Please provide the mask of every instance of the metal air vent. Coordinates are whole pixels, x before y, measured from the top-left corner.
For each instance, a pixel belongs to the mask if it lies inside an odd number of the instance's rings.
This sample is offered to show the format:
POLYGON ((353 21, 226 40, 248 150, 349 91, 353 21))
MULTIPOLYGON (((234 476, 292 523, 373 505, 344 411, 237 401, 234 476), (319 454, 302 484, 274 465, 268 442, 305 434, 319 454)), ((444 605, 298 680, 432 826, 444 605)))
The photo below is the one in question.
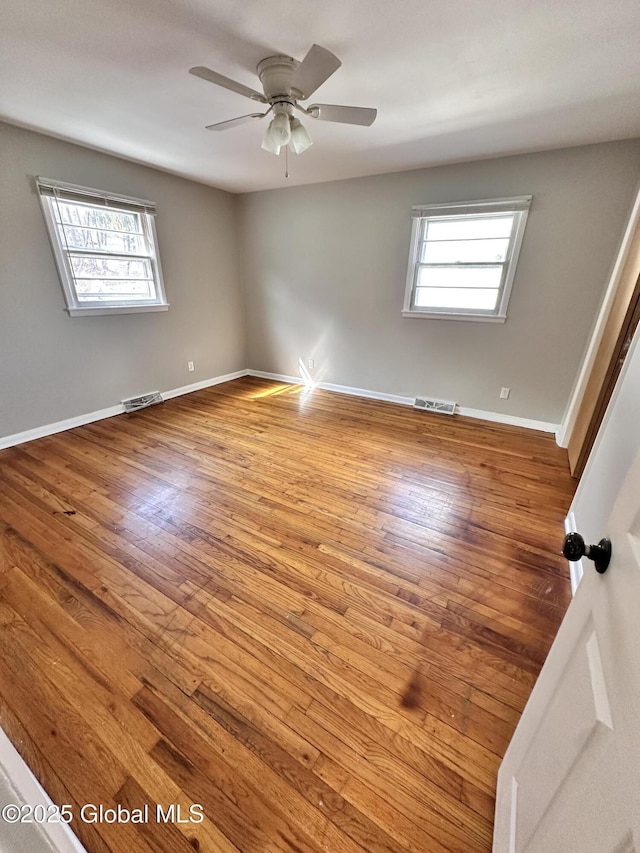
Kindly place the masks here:
POLYGON ((415 398, 414 407, 416 409, 444 414, 453 415, 455 412, 457 404, 453 401, 448 401, 430 398, 415 398))
POLYGON ((159 392, 153 392, 148 394, 124 400, 122 402, 124 406, 125 412, 129 413, 134 412, 152 405, 163 402, 163 398, 159 392))

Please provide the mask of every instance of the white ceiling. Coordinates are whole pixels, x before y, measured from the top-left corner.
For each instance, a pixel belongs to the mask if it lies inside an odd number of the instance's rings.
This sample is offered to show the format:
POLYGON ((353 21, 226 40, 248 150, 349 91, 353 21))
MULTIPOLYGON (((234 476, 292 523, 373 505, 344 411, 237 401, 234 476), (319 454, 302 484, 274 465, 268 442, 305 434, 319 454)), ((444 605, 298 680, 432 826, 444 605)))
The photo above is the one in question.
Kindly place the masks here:
POLYGON ((364 0, 2 0, 0 7, 0 116, 5 120, 237 192, 403 170, 432 164, 640 136, 640 4, 633 0, 364 0), (260 149, 263 121, 216 134, 204 129, 205 125, 255 111, 256 103, 187 74, 189 67, 202 64, 254 88, 260 88, 254 69, 260 59, 278 52, 302 59, 313 42, 330 49, 344 64, 313 96, 314 101, 379 108, 373 127, 351 127, 305 119, 315 143, 305 154, 290 157, 291 178, 284 179, 284 160, 260 149))

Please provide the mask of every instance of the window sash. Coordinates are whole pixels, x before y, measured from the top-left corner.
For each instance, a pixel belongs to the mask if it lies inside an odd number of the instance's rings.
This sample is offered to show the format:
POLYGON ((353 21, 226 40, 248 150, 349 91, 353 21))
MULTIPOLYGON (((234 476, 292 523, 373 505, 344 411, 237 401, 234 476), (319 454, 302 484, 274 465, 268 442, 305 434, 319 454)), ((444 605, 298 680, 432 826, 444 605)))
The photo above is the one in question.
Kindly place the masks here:
MULTIPOLYGON (((120 306, 148 304, 158 303, 158 293, 155 285, 156 271, 154 266, 155 258, 149 232, 146 216, 142 215, 140 221, 142 232, 131 232, 138 236, 142 236, 147 251, 142 254, 131 255, 73 248, 69 247, 66 239, 65 222, 54 220, 54 226, 60 239, 60 248, 66 261, 65 266, 69 274, 73 290, 74 301, 77 307, 101 306, 107 302, 120 306), (118 296, 114 294, 90 299, 86 298, 78 288, 78 283, 85 279, 77 275, 71 260, 74 256, 86 256, 99 255, 115 259, 134 260, 138 259, 149 262, 152 271, 153 293, 147 296, 141 294, 123 293, 118 296)), ((114 277, 113 281, 128 281, 132 279, 114 277)), ((58 200, 55 192, 52 197, 52 205, 58 200)), ((104 205, 109 209, 116 209, 108 205, 104 205)), ((92 208, 97 205, 89 204, 92 208)))
POLYGON ((531 194, 522 196, 494 199, 441 204, 421 205, 412 207, 412 217, 418 219, 431 216, 469 216, 475 214, 488 214, 528 211, 532 198, 531 194))
MULTIPOLYGON (((425 263, 415 259, 415 269, 411 300, 411 310, 423 312, 445 313, 492 314, 496 314, 500 311, 502 293, 504 288, 507 271, 510 263, 515 232, 517 225, 517 217, 514 211, 514 217, 508 241, 508 245, 504 261, 477 262, 425 263), (435 305, 421 306, 417 304, 418 290, 425 289, 426 285, 419 285, 421 268, 468 269, 477 269, 502 266, 502 270, 498 286, 489 288, 477 286, 483 290, 487 289, 496 290, 497 294, 494 308, 490 309, 467 307, 455 309, 455 308, 435 305)), ((422 256, 424 246, 430 242, 428 238, 428 227, 430 222, 451 220, 461 218, 459 214, 421 217, 419 221, 420 234, 416 254, 417 258, 422 256)), ((483 215, 470 216, 470 218, 482 219, 491 217, 495 212, 491 211, 483 215)), ((455 286, 451 285, 450 289, 466 290, 474 287, 455 286)), ((469 238, 466 242, 473 242, 473 238, 469 238)))
POLYGON ((38 176, 36 180, 38 191, 41 197, 56 197, 62 201, 78 202, 95 206, 105 206, 133 212, 142 212, 152 215, 156 214, 155 202, 116 194, 110 194, 100 190, 62 182, 38 176))
POLYGON ((416 264, 415 282, 412 289, 411 304, 411 310, 418 312, 428 312, 449 314, 463 312, 472 315, 481 315, 489 313, 495 314, 499 309, 507 271, 507 261, 488 264, 416 264), (446 269, 472 269, 501 268, 498 284, 494 286, 482 281, 472 285, 466 285, 447 283, 441 284, 421 282, 420 270, 425 268, 446 269), (492 292, 496 294, 494 308, 478 308, 469 303, 462 308, 451 305, 447 306, 434 304, 424 305, 419 304, 420 292, 425 290, 434 291, 434 297, 437 291, 469 291, 470 303, 474 301, 473 295, 475 291, 492 292))
MULTIPOLYGON (((506 317, 506 310, 529 207, 531 196, 524 196, 513 199, 503 199, 447 205, 432 205, 420 206, 412 208, 413 228, 405 301, 404 314, 410 316, 447 316, 454 319, 485 319, 503 322, 506 317), (446 242, 440 240, 428 241, 428 223, 457 219, 484 220, 509 213, 514 217, 504 260, 481 261, 425 262, 421 260, 428 242, 446 242), (491 310, 469 307, 457 308, 418 304, 418 290, 432 289, 438 286, 421 282, 421 269, 480 269, 486 267, 502 267, 499 286, 491 289, 478 283, 477 289, 496 291, 495 307, 491 310)), ((479 238, 469 237, 452 242, 471 242, 479 238)), ((456 288, 446 285, 447 289, 467 289, 461 285, 456 288)))
POLYGON ((69 313, 73 315, 85 313, 110 313, 131 310, 165 310, 168 306, 165 298, 154 223, 155 207, 152 202, 107 194, 100 191, 41 178, 37 178, 36 183, 69 313), (104 249, 76 247, 68 244, 64 228, 75 228, 108 234, 121 233, 111 229, 65 223, 57 206, 60 201, 100 208, 107 208, 120 212, 125 211, 137 216, 141 231, 123 232, 136 237, 140 241, 136 252, 129 253, 104 249), (74 269, 72 258, 92 257, 128 261, 142 261, 151 273, 151 277, 132 278, 128 276, 95 276, 93 280, 117 283, 132 282, 147 284, 147 293, 124 292, 119 294, 106 291, 99 294, 95 292, 83 293, 78 283, 88 281, 89 277, 78 275, 74 269))
POLYGON ((118 260, 132 261, 137 260, 152 260, 152 254, 140 253, 132 254, 111 252, 104 250, 94 249, 64 248, 69 256, 74 256, 83 257, 87 256, 92 257, 103 257, 118 260))
MULTIPOLYGON (((65 227, 67 223, 55 221, 54 223, 59 235, 64 238, 64 246, 61 239, 61 250, 66 256, 66 265, 71 277, 76 299, 79 305, 85 306, 93 302, 98 306, 107 301, 116 302, 122 305, 146 303, 152 304, 158 301, 153 249, 148 234, 148 228, 144 216, 139 216, 142 232, 126 232, 142 238, 146 252, 142 253, 126 253, 95 249, 82 249, 68 246, 65 227), (73 263, 73 258, 86 258, 98 257, 129 262, 138 260, 149 266, 151 277, 137 280, 151 281, 153 286, 149 288, 149 295, 123 292, 119 295, 106 293, 102 296, 96 295, 95 299, 91 300, 78 287, 79 282, 88 280, 89 277, 78 275, 73 263)), ((131 281, 132 277, 128 275, 95 277, 96 281, 107 280, 114 282, 123 281, 131 281)), ((99 231, 108 229, 94 229, 99 231)))

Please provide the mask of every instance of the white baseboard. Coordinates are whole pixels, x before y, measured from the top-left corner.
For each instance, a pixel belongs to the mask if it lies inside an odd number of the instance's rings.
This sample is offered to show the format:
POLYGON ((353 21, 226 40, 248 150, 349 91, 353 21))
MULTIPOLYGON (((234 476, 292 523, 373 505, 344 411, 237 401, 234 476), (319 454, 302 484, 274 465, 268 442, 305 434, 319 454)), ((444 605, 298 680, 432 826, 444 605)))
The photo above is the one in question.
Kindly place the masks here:
MULTIPOLYGON (((288 384, 301 385, 305 384, 304 380, 299 376, 298 377, 285 375, 250 369, 249 368, 246 372, 249 376, 287 383, 288 384)), ((316 384, 314 387, 318 387, 316 384)))
POLYGON ((6 448, 31 441, 40 438, 120 414, 124 411, 122 404, 118 405, 71 418, 0 438, 0 449, 6 448))
POLYGON ((339 393, 395 403, 403 405, 413 405, 413 398, 376 392, 354 387, 322 382, 306 383, 302 377, 298 377, 266 372, 257 370, 250 369, 246 372, 252 376, 293 384, 300 385, 310 384, 315 388, 332 391, 339 393))
MULTIPOLYGON (((125 411, 121 403, 114 406, 4 437, 0 437, 0 449, 6 448, 121 414, 125 411)), ((166 400, 249 375, 290 384, 305 384, 304 380, 298 377, 250 369, 242 370, 211 378, 160 393, 166 400)), ((527 428, 547 432, 556 432, 559 425, 550 423, 493 412, 463 407, 458 407, 457 412, 463 416, 527 428)), ((414 401, 413 397, 388 394, 355 387, 323 382, 313 383, 313 387, 338 393, 394 403, 399 405, 412 406, 414 401)))
POLYGON ((227 382, 248 375, 248 371, 244 369, 235 372, 219 376, 188 385, 183 386, 166 392, 161 392, 165 400, 206 388, 227 382))
POLYGON ((556 441, 559 447, 567 448, 570 435, 570 427, 569 423, 565 417, 561 423, 556 433, 556 441))
POLYGON ((458 407, 457 411, 460 415, 490 421, 551 433, 555 433, 559 426, 558 424, 547 422, 505 414, 462 407, 458 407))
MULTIPOLYGON (((21 807, 42 805, 45 809, 45 813, 57 817, 56 813, 48 810, 54 808, 54 804, 2 729, 0 729, 0 787, 4 796, 8 801, 21 807)), ((46 821, 38 822, 33 821, 23 824, 5 825, 0 835, 0 841, 3 851, 17 847, 21 850, 56 851, 60 853, 86 853, 85 849, 68 825, 62 819, 59 823, 46 821)), ((59 807, 64 803, 55 803, 59 807)), ((78 819, 77 812, 73 818, 78 819)))
MULTIPOLYGON (((114 406, 53 423, 22 432, 0 438, 0 449, 7 448, 60 432, 124 413, 124 408, 121 403, 114 406)), ((189 393, 239 378, 247 375, 248 371, 241 370, 170 390, 160 392, 165 400, 189 393)))
MULTIPOLYGON (((546 422, 499 413, 458 406, 456 412, 463 416, 527 428, 540 431, 555 433, 560 425, 546 422)), ((353 387, 322 382, 313 383, 313 387, 345 394, 410 406, 414 404, 414 397, 394 395, 353 387)), ((306 383, 301 377, 289 376, 250 369, 246 372, 252 376, 288 383, 301 385, 306 383)))
POLYGON ((359 388, 328 383, 319 382, 316 386, 322 389, 344 394, 368 398, 408 406, 412 406, 415 398, 388 394, 380 392, 374 392, 359 388))

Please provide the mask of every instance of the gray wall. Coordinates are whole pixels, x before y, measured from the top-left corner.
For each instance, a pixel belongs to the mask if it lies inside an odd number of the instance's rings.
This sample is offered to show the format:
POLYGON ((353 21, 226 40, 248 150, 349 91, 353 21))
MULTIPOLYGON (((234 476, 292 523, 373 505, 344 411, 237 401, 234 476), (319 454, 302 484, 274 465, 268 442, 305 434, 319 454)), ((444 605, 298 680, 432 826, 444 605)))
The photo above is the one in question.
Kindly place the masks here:
POLYGON ((399 395, 426 395, 456 399, 462 406, 559 423, 599 304, 640 175, 640 140, 628 141, 251 194, 239 197, 42 135, 0 123, 0 437, 113 406, 126 397, 157 389, 164 391, 244 368, 298 375, 298 359, 314 359, 317 380, 399 395), (160 251, 170 308, 169 312, 70 318, 64 310, 64 301, 32 179, 38 175, 155 200, 160 251), (401 318, 412 205, 526 194, 534 195, 506 324, 401 318), (513 389, 508 402, 497 398, 503 384, 513 389), (197 371, 188 374, 186 361, 193 360, 197 371), (246 313, 240 285, 242 271, 246 313))
POLYGON ((317 380, 399 395, 428 395, 456 400, 463 406, 559 424, 600 302, 640 175, 640 141, 634 140, 250 194, 240 197, 241 256, 247 309, 248 367, 298 376, 298 358, 315 360, 317 380), (534 195, 505 324, 401 318, 405 285, 412 205, 520 195, 534 195), (511 387, 510 400, 498 400, 501 386, 511 387))
POLYGON ((245 364, 243 308, 238 267, 236 196, 148 168, 5 124, 0 125, 0 437, 116 405, 121 399, 148 391, 168 390, 244 368, 245 364), (64 310, 64 300, 33 182, 34 174, 156 201, 159 248, 170 309, 166 312, 70 318, 64 310), (195 372, 187 372, 187 360, 195 361, 195 372))

